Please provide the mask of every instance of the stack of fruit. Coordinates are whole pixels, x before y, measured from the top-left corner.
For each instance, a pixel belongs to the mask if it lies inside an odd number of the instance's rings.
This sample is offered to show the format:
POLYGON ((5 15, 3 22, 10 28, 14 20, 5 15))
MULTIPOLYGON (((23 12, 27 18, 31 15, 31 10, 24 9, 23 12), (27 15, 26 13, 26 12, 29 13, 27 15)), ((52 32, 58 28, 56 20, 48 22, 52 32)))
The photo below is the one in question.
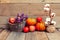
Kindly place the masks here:
POLYGON ((53 22, 53 17, 56 15, 53 13, 51 13, 51 9, 49 4, 46 4, 44 7, 44 12, 49 14, 46 16, 50 16, 47 18, 46 19, 45 23, 42 18, 43 17, 32 18, 28 18, 28 16, 23 14, 19 15, 21 14, 17 14, 17 17, 15 18, 9 18, 10 29, 12 29, 17 30, 15 29, 20 30, 20 29, 23 30, 23 32, 27 33, 27 32, 31 31, 29 32, 34 32, 35 30, 38 31, 45 31, 45 30, 49 32, 54 32, 55 31, 55 27, 53 26, 57 23, 54 21, 53 22), (49 24, 54 24, 52 26, 49 24), (25 23, 24 24, 24 22, 25 22, 25 23), (24 25, 24 26, 23 27, 23 25, 24 25), (46 27, 47 26, 49 27, 46 27), (21 29, 21 28, 22 28, 22 29, 21 29))
POLYGON ((23 33, 24 31, 25 33, 31 31, 29 32, 34 32, 35 30, 40 31, 45 31, 46 27, 45 28, 45 23, 43 22, 41 17, 37 17, 36 19, 32 18, 28 18, 26 21, 26 25, 27 24, 23 29, 23 33))

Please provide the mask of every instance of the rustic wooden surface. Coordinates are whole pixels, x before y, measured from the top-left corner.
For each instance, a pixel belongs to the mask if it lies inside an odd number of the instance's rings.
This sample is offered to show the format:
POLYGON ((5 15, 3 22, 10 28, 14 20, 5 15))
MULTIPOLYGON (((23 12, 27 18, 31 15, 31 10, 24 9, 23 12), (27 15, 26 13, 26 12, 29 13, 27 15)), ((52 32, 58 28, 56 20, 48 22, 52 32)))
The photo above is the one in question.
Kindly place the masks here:
POLYGON ((15 32, 11 32, 11 33, 6 40, 48 40, 47 36, 46 36, 45 32, 31 32, 27 33, 15 32), (12 35, 13 35, 13 36, 12 37, 12 35))
POLYGON ((39 3, 44 2, 55 3, 60 3, 60 0, 0 0, 1 3, 39 3))
POLYGON ((50 40, 60 40, 60 32, 56 31, 55 33, 47 33, 47 35, 49 39, 50 40))
MULTIPOLYGON (((45 3, 7 3, 9 4, 5 3, 1 3, 0 6, 0 15, 5 16, 11 16, 15 15, 20 12, 21 13, 23 13, 31 15, 33 14, 34 15, 44 15, 43 8, 44 8, 44 4, 47 4, 45 3)), ((59 12, 60 12, 59 8, 60 10, 60 4, 51 4, 52 11, 56 13, 57 16, 60 16, 59 12)))
POLYGON ((0 40, 6 40, 6 39, 10 32, 6 30, 3 30, 0 34, 0 40))
MULTIPOLYGON (((24 3, 26 4, 22 3, 7 3, 9 4, 5 3, 1 3, 0 6, 0 25, 2 26, 7 23, 9 17, 16 17, 17 13, 23 13, 29 15, 31 15, 31 17, 35 16, 39 16, 43 17, 44 21, 45 19, 46 14, 44 12, 43 8, 45 3, 24 3)), ((60 27, 59 23, 60 25, 60 20, 59 17, 60 19, 60 4, 59 3, 57 4, 53 4, 55 3, 51 4, 52 12, 55 12, 56 13, 56 17, 54 19, 57 23, 56 27, 60 27), (59 19, 58 21, 57 19, 58 19, 59 19)))
MULTIPOLYGON (((26 4, 22 3, 17 3, 13 4, 15 3, 11 3, 5 4, 7 3, 1 3, 0 6, 0 27, 6 27, 6 23, 7 23, 9 17, 15 17, 17 13, 24 13, 30 15, 32 16, 30 17, 35 17, 39 16, 43 17, 44 21, 46 16, 46 15, 43 10, 44 4, 46 3, 40 3, 42 4, 38 3, 31 3, 33 4, 29 3, 24 3, 26 4)), ((6 30, 0 29, 0 40, 60 40, 60 32, 58 31, 57 31, 54 33, 50 33, 38 31, 26 33, 20 32, 11 32, 6 30)), ((60 28, 60 4, 59 3, 57 4, 53 4, 55 3, 51 4, 52 11, 56 13, 56 17, 54 19, 57 23, 58 24, 54 27, 59 28, 60 28)))
POLYGON ((25 33, 21 32, 10 32, 6 30, 3 30, 0 34, 0 40, 60 40, 60 32, 58 31, 57 31, 53 33, 44 32, 38 31, 25 33))

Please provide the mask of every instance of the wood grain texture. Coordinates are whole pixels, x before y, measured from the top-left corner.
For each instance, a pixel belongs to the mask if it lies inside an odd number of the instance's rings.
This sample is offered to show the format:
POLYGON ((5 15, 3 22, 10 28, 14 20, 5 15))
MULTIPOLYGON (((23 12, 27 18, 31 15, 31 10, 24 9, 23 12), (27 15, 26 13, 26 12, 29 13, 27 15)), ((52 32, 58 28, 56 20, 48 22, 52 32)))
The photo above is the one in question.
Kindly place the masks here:
POLYGON ((1 3, 38 3, 42 2, 42 0, 1 0, 1 3))
POLYGON ((1 0, 0 3, 39 3, 43 2, 50 3, 60 3, 60 0, 1 0))
POLYGON ((0 16, 1 20, 0 18, 0 22, 1 26, 2 24, 6 24, 8 21, 8 17, 6 17, 0 16))
POLYGON ((55 33, 47 33, 48 39, 51 40, 60 40, 60 32, 56 31, 55 33))
POLYGON ((25 40, 48 40, 47 36, 46 36, 45 32, 29 32, 31 33, 27 33, 25 37, 25 40))
POLYGON ((28 4, 17 4, 19 3, 15 4, 14 3, 12 4, 0 4, 0 9, 1 7, 0 14, 3 15, 9 16, 13 15, 17 15, 17 13, 23 13, 28 14, 29 10, 28 11, 29 7, 28 9, 28 4))
MULTIPOLYGON (((16 13, 22 13, 30 15, 44 15, 45 17, 44 9, 43 11, 44 5, 46 3, 29 3, 31 4, 27 3, 23 4, 25 3, 14 3, 16 4, 12 3, 10 3, 6 4, 8 3, 4 4, 5 3, 2 4, 1 2, 0 7, 0 16, 14 16, 18 14, 16 13)), ((60 9, 59 11, 60 7, 60 4, 51 4, 52 12, 55 12, 57 16, 60 16, 60 9)))
POLYGON ((8 36, 6 40, 25 40, 25 33, 19 32, 10 32, 12 33, 8 36))
POLYGON ((45 0, 45 2, 54 3, 60 3, 60 0, 45 0))
POLYGON ((8 36, 10 32, 6 30, 3 30, 0 34, 0 40, 6 40, 6 39, 8 36))

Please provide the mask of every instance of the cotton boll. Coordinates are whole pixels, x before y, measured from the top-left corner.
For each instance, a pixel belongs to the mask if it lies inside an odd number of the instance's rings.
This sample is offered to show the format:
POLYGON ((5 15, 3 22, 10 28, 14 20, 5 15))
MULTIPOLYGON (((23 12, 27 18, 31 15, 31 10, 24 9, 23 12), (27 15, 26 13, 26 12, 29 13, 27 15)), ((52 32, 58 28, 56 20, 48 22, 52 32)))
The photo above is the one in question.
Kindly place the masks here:
POLYGON ((46 26, 48 23, 49 22, 45 22, 46 26))
POLYGON ((55 13, 51 13, 51 16, 54 17, 55 17, 55 13))
POLYGON ((44 8, 44 11, 50 11, 50 8, 44 8))
POLYGON ((50 5, 51 4, 47 4, 45 5, 44 6, 44 7, 48 7, 49 9, 50 5))
POLYGON ((55 13, 51 13, 51 15, 55 15, 55 13))
POLYGON ((45 22, 45 26, 48 26, 50 24, 47 22, 45 22))
POLYGON ((56 25, 56 22, 55 21, 51 21, 52 24, 55 25, 56 25))
POLYGON ((51 19, 50 18, 46 18, 46 22, 50 21, 51 19))
POLYGON ((56 22, 54 22, 54 25, 56 25, 56 22))

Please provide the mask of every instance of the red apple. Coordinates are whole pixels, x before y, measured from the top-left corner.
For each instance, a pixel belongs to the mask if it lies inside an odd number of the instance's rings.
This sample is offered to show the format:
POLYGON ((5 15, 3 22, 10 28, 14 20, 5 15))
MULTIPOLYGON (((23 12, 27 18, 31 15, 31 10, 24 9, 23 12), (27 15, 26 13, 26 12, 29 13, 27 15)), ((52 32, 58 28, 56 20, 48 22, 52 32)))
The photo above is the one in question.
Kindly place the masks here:
POLYGON ((29 26, 29 28, 31 32, 35 31, 35 26, 29 26))
POLYGON ((23 32, 27 33, 28 31, 29 33, 29 28, 28 27, 24 27, 23 32))
POLYGON ((40 22, 42 21, 42 18, 41 17, 37 17, 37 21, 40 22))
POLYGON ((15 23, 15 18, 9 18, 9 23, 15 23))

